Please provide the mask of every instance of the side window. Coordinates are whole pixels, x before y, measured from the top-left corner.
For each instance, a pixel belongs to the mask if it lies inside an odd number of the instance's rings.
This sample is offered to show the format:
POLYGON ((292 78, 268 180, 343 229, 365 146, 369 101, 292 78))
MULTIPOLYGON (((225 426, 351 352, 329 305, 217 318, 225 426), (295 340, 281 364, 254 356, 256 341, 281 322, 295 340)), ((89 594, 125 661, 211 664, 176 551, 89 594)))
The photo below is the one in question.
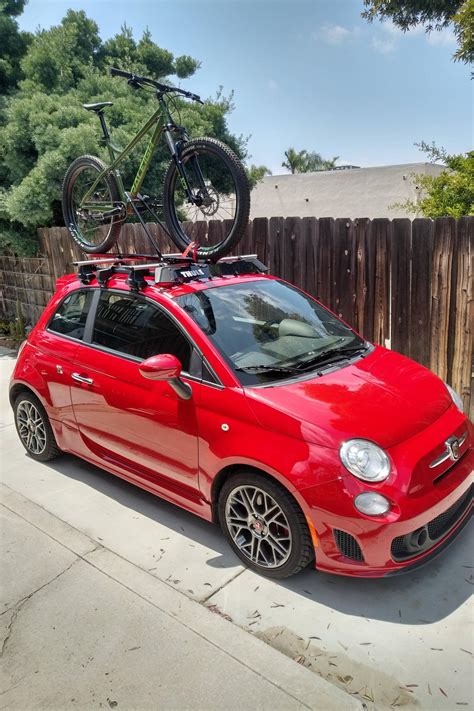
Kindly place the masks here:
POLYGON ((169 353, 176 356, 182 364, 184 370, 189 372, 192 349, 191 345, 174 323, 162 310, 145 301, 132 296, 102 291, 97 310, 92 339, 92 343, 103 346, 122 353, 143 359, 162 353, 169 353))
POLYGON ((48 326, 49 330, 67 336, 78 339, 82 339, 84 335, 85 324, 92 299, 93 291, 76 291, 68 295, 61 303, 54 315, 48 326))

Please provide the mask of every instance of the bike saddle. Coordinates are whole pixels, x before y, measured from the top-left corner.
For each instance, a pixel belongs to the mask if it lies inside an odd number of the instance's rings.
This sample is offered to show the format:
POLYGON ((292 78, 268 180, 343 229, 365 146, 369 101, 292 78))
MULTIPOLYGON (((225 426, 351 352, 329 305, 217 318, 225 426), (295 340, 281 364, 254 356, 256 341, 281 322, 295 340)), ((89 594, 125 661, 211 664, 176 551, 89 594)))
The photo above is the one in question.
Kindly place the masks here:
POLYGON ((113 102, 101 102, 97 103, 89 104, 84 104, 82 105, 86 110, 98 112, 102 110, 104 107, 113 105, 113 102))

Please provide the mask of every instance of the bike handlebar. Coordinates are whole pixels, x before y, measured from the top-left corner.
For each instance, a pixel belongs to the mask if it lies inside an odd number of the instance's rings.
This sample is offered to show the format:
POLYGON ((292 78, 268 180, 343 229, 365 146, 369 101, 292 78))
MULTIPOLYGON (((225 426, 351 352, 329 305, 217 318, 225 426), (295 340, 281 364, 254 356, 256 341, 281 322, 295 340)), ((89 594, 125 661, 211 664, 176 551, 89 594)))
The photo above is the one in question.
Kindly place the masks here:
POLYGON ((147 84, 157 88, 160 93, 167 93, 174 92, 199 103, 204 104, 198 95, 192 93, 178 88, 165 85, 149 78, 139 76, 133 73, 129 72, 114 67, 110 67, 110 74, 113 76, 119 76, 127 79, 129 84, 137 88, 143 84, 147 84))

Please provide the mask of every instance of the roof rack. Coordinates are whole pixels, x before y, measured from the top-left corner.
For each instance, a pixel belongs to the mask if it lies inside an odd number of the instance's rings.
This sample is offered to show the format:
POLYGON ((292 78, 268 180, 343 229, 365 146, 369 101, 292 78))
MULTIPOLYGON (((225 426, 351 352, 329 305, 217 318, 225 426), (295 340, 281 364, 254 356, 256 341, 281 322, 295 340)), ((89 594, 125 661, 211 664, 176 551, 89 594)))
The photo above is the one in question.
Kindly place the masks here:
POLYGON ((93 259, 73 262, 73 265, 78 267, 78 279, 85 284, 89 284, 95 277, 101 287, 106 287, 109 279, 116 274, 128 274, 127 283, 133 291, 139 291, 151 284, 170 283, 178 284, 228 275, 233 276, 267 273, 268 269, 258 258, 256 254, 244 255, 232 257, 224 257, 215 263, 207 260, 197 260, 177 254, 164 255, 157 261, 147 263, 148 259, 156 259, 156 255, 134 254, 126 254, 114 257, 99 255, 93 259))

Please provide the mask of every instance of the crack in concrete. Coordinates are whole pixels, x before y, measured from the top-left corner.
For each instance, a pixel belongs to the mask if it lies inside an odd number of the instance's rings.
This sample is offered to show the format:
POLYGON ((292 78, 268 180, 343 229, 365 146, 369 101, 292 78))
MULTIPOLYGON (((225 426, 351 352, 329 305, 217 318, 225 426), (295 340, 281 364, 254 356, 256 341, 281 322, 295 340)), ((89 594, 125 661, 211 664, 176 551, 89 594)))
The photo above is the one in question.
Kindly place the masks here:
POLYGON ((0 691, 0 696, 3 696, 9 692, 17 688, 22 683, 24 679, 31 675, 32 674, 28 673, 22 676, 17 682, 8 688, 4 690, 0 691))
POLYGON ((0 659, 4 655, 7 646, 12 634, 14 625, 17 619, 19 613, 23 607, 32 597, 55 581, 72 568, 81 558, 77 557, 72 562, 72 563, 50 580, 29 594, 7 610, 2 612, 2 616, 8 612, 13 611, 13 613, 7 628, 6 634, 2 642, 2 645, 0 651, 0 659))
POLYGON ((203 598, 198 600, 199 604, 206 606, 206 603, 215 595, 232 582, 243 573, 245 572, 246 568, 239 571, 233 576, 225 582, 222 585, 211 592, 207 596, 203 598))

